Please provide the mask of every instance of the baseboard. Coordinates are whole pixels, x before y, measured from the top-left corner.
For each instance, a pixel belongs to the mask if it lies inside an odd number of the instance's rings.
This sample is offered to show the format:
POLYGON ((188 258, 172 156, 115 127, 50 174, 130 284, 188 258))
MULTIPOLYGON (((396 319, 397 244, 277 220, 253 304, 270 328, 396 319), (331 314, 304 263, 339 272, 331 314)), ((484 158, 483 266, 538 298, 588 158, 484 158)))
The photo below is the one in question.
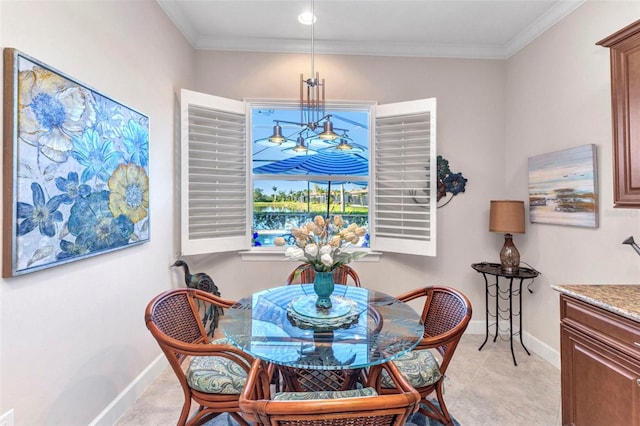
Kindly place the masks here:
MULTIPOLYGON (((529 333, 525 332, 523 335, 523 340, 527 348, 558 369, 560 369, 560 356, 559 352, 529 333)), ((486 331, 485 325, 485 321, 479 320, 474 321, 470 321, 465 333, 477 335, 475 334, 485 335, 486 331)))
POLYGON ((485 325, 485 321, 477 320, 471 320, 468 325, 466 331, 465 329, 465 334, 472 334, 474 335, 479 334, 484 335, 486 331, 485 325))
POLYGON ((130 408, 134 405, 136 401, 144 392, 159 376, 168 365, 167 358, 161 353, 156 359, 152 361, 148 367, 139 375, 90 423, 90 426, 111 426, 130 408))
POLYGON ((560 353, 556 350, 540 340, 530 334, 525 332, 523 335, 523 340, 525 344, 529 350, 534 352, 543 359, 558 369, 562 368, 561 367, 560 358, 560 353))

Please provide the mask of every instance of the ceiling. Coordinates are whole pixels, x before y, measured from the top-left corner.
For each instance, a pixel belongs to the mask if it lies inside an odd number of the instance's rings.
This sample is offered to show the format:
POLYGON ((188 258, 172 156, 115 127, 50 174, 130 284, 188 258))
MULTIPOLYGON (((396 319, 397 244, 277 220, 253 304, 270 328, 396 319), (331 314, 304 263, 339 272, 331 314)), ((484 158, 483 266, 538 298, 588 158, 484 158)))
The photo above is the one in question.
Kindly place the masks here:
MULTIPOLYGON (((515 53, 583 3, 584 0, 316 0, 314 7, 317 21, 313 28, 313 48, 316 53, 397 56, 506 59, 515 53)), ((312 27, 300 24, 297 20, 298 14, 311 9, 311 0, 156 0, 195 49, 270 52, 311 52, 312 27)))

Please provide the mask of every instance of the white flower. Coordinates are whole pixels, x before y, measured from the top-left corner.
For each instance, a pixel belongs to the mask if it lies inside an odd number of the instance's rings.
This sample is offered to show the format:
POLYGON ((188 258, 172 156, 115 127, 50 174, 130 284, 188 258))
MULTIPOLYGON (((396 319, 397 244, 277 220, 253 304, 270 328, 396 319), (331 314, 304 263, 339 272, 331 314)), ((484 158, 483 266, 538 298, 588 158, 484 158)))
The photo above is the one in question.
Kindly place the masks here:
POLYGON ((73 140, 74 136, 81 137, 84 130, 91 128, 96 121, 95 101, 90 91, 69 81, 51 71, 35 65, 32 70, 24 70, 19 72, 18 112, 19 116, 19 136, 21 140, 38 148, 40 152, 53 161, 59 163, 65 163, 74 148, 73 140))
POLYGON ((335 216, 332 220, 319 215, 314 217, 313 221, 291 229, 291 233, 295 238, 296 247, 287 248, 285 255, 289 258, 309 264, 315 271, 326 272, 331 271, 340 266, 358 259, 367 253, 363 251, 357 252, 343 252, 344 245, 357 244, 366 233, 366 229, 355 224, 351 224, 343 228, 345 224, 341 216, 335 216))
POLYGON ((333 259, 330 254, 326 253, 327 254, 322 254, 321 258, 321 262, 326 266, 329 267, 333 266, 333 259))
POLYGON ((297 247, 288 247, 285 252, 285 256, 286 256, 294 260, 301 260, 305 259, 304 251, 301 248, 297 247))
POLYGON ((309 244, 311 245, 307 245, 304 249, 305 253, 313 257, 315 257, 318 253, 318 246, 315 244, 309 244))
POLYGON ((329 245, 323 245, 320 249, 320 254, 323 255, 331 254, 333 247, 329 245))

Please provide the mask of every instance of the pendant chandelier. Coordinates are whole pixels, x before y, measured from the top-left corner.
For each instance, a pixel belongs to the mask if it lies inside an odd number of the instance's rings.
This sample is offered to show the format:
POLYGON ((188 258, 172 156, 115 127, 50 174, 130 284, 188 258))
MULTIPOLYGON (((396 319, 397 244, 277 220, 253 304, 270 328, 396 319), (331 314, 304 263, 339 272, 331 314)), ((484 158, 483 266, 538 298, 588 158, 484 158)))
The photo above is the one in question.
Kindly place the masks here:
POLYGON ((330 147, 323 149, 328 151, 349 152, 351 153, 362 152, 365 150, 361 145, 354 143, 352 139, 346 135, 345 131, 344 134, 340 135, 338 139, 336 139, 337 144, 333 144, 330 147))
POLYGON ((347 131, 343 129, 334 129, 330 114, 325 112, 325 80, 320 78, 319 73, 315 71, 314 57, 315 53, 314 27, 316 22, 314 0, 311 0, 311 12, 309 20, 311 28, 311 77, 305 79, 303 74, 300 74, 300 83, 299 100, 300 118, 299 122, 280 120, 274 120, 273 134, 266 139, 270 143, 276 145, 289 144, 294 141, 290 139, 298 135, 295 146, 282 150, 300 154, 310 154, 316 151, 309 149, 306 139, 319 139, 324 142, 334 142, 341 137, 333 130, 347 131), (285 137, 282 132, 281 122, 301 127, 294 134, 285 137), (301 135, 307 134, 306 138, 301 135))
POLYGON ((312 155, 317 153, 317 150, 309 148, 306 139, 309 139, 302 136, 302 133, 300 133, 296 141, 295 146, 288 148, 283 149, 282 151, 288 153, 296 155, 312 155))

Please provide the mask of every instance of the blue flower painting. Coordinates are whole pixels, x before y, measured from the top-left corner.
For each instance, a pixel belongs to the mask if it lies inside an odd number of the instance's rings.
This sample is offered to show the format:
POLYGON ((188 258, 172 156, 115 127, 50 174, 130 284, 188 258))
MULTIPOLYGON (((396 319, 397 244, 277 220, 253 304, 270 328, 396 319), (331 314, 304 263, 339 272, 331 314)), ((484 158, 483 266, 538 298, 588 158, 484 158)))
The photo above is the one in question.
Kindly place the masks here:
POLYGON ((10 201, 5 194, 5 217, 13 217, 11 233, 4 232, 5 251, 10 248, 12 257, 4 256, 3 277, 14 276, 149 241, 149 121, 148 117, 117 102, 14 49, 5 49, 8 58, 5 74, 12 93, 16 94, 11 111, 5 111, 5 120, 10 120, 14 133, 5 137, 5 169, 13 170, 11 181, 4 183, 12 189, 10 201))

